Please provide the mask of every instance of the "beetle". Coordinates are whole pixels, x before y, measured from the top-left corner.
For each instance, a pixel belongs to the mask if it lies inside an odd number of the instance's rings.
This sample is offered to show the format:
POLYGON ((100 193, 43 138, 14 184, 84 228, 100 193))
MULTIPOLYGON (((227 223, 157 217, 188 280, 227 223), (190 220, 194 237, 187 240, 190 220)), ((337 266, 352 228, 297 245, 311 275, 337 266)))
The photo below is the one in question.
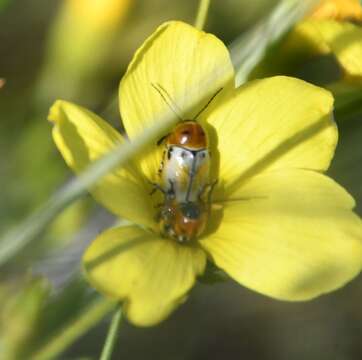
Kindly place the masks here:
POLYGON ((160 231, 163 236, 173 239, 181 243, 187 244, 199 238, 205 230, 210 213, 211 207, 211 195, 216 182, 216 181, 209 185, 209 184, 200 189, 196 201, 192 201, 178 202, 175 197, 165 194, 164 201, 160 206, 160 210, 157 216, 157 220, 159 225, 160 231))
POLYGON ((176 199, 180 203, 197 202, 201 189, 210 183, 210 154, 207 134, 203 127, 196 120, 198 116, 202 113, 216 96, 222 89, 218 90, 192 120, 183 120, 179 114, 168 93, 161 85, 152 83, 152 85, 171 109, 181 120, 174 128, 171 132, 159 140, 157 144, 165 143, 165 147, 162 160, 158 172, 159 178, 159 186, 157 188, 162 189, 165 194, 176 199))
POLYGON ((175 240, 181 243, 189 243, 198 238, 202 233, 206 227, 208 216, 207 208, 203 201, 193 202, 187 202, 179 203, 174 199, 167 199, 161 209, 159 216, 159 225, 161 234, 167 237, 175 240))

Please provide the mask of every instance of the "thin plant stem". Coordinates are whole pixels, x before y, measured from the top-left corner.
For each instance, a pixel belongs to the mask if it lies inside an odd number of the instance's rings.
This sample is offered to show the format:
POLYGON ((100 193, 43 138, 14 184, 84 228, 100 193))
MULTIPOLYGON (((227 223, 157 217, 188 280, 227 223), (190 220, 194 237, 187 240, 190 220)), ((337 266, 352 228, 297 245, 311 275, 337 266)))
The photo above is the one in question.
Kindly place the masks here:
POLYGON ((121 325, 122 315, 122 309, 120 305, 117 310, 115 312, 112 319, 107 336, 102 352, 100 359, 101 360, 110 360, 114 349, 119 331, 121 325))
POLYGON ((60 332, 55 334, 52 338, 44 347, 39 349, 36 353, 32 354, 32 359, 43 360, 53 359, 55 358, 64 351, 75 341, 104 318, 104 316, 114 309, 116 305, 114 301, 103 299, 97 299, 85 310, 69 324, 63 328, 60 332))
POLYGON ((195 22, 195 27, 200 30, 203 30, 204 27, 206 22, 207 17, 210 4, 210 0, 200 0, 199 5, 199 6, 195 22))

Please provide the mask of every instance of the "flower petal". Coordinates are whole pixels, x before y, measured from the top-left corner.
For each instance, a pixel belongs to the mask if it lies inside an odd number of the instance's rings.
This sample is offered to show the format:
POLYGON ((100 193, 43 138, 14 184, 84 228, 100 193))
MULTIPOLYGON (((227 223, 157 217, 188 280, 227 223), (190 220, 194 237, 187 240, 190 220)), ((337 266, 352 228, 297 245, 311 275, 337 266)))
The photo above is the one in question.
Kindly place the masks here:
MULTIPOLYGON (((215 93, 229 81, 233 79, 234 73, 228 51, 224 44, 213 35, 204 33, 185 23, 174 21, 161 25, 151 37, 147 39, 135 55, 120 85, 120 108, 123 121, 127 134, 131 139, 165 115, 176 117, 170 106, 184 119, 192 119, 215 93), (160 86, 165 89, 169 97, 167 104, 160 94, 152 85, 160 86), (197 107, 193 106, 197 102, 197 107)), ((160 157, 156 152, 148 156, 142 167, 150 179, 156 174, 160 162, 160 157)))
POLYGON ((276 51, 268 53, 261 63, 256 67, 250 77, 250 79, 259 78, 279 74, 290 74, 294 73, 307 62, 319 55, 333 54, 346 76, 359 79, 362 75, 362 28, 352 23, 329 20, 305 20, 295 26, 283 41, 276 51))
POLYGON ((330 49, 330 51, 334 54, 347 76, 356 77, 362 77, 362 27, 347 22, 329 21, 309 21, 304 26, 314 27, 315 31, 319 33, 325 43, 330 49))
POLYGON ((341 287, 360 272, 362 263, 362 222, 351 210, 355 203, 346 191, 329 178, 313 171, 292 169, 265 173, 250 180, 238 193, 239 201, 226 202, 222 222, 218 230, 200 243, 211 255, 217 265, 240 283, 258 292, 278 299, 289 300, 306 300, 341 287))
POLYGON ((149 326, 157 324, 163 320, 184 300, 187 293, 193 285, 197 276, 203 273, 206 262, 206 254, 199 248, 181 245, 173 241, 161 238, 156 235, 133 226, 110 229, 103 233, 90 245, 83 258, 84 267, 86 275, 95 288, 108 296, 125 301, 124 306, 128 319, 133 323, 140 326, 149 326))
POLYGON ((327 169, 334 153, 338 134, 332 118, 333 99, 330 93, 323 89, 294 78, 280 76, 251 82, 237 89, 225 89, 201 118, 215 129, 211 133, 211 142, 215 147, 211 153, 219 153, 219 179, 222 185, 226 188, 228 193, 242 181, 266 169, 287 168, 305 168, 317 170, 323 170, 327 169))
MULTIPOLYGON (((124 141, 121 135, 108 124, 95 114, 81 107, 69 102, 57 100, 52 107, 49 114, 49 119, 54 122, 53 137, 58 148, 67 163, 76 173, 80 173, 92 162, 103 156, 124 141)), ((147 185, 135 166, 129 165, 125 167, 116 169, 102 178, 90 191, 95 199, 112 212, 127 219, 146 226, 153 226, 154 222, 153 206, 150 197, 147 192, 147 185)))

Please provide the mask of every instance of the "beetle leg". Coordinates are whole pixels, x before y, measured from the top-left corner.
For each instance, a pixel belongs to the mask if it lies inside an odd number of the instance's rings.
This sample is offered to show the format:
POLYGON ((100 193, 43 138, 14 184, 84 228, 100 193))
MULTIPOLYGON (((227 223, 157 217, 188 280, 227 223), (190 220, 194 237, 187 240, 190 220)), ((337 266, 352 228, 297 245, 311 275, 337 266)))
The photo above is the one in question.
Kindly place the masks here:
POLYGON ((205 184, 202 188, 198 196, 199 201, 202 201, 202 197, 206 194, 206 189, 209 189, 207 193, 207 203, 209 207, 211 203, 211 201, 212 193, 216 184, 217 184, 218 180, 217 179, 209 183, 205 184))
POLYGON ((211 201, 212 193, 215 187, 218 182, 218 179, 215 179, 210 185, 209 183, 210 188, 208 193, 207 202, 209 206, 211 205, 211 201))
POLYGON ((157 190, 164 194, 165 196, 167 193, 160 185, 156 183, 150 182, 150 183, 152 187, 152 189, 150 193, 148 194, 152 196, 157 190))

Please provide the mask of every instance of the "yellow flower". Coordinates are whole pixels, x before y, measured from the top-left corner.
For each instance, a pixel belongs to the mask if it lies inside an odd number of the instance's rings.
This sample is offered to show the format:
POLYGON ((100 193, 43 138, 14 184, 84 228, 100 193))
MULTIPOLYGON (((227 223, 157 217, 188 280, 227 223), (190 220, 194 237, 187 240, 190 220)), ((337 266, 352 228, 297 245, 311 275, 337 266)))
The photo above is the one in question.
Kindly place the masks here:
POLYGON ((259 66, 254 71, 251 78, 255 78, 284 73, 291 73, 306 62, 319 55, 333 55, 341 68, 343 77, 347 79, 361 80, 362 76, 362 28, 357 24, 349 21, 362 21, 362 7, 358 0, 325 0, 306 18, 295 26, 277 48, 265 58, 259 66))
POLYGON ((100 27, 102 28, 107 27, 117 26, 126 14, 132 0, 67 0, 67 5, 69 8, 69 12, 73 14, 81 21, 87 22, 89 26, 100 27))
POLYGON ((362 21, 362 8, 359 0, 321 0, 319 4, 314 8, 309 17, 315 19, 329 19, 346 20, 346 19, 358 21, 362 21))
MULTIPOLYGON (((322 174, 329 166, 337 141, 337 130, 332 118, 333 98, 328 91, 294 78, 276 77, 251 82, 237 89, 233 86, 234 72, 227 49, 219 39, 180 22, 171 22, 161 25, 136 53, 120 85, 120 108, 124 126, 131 141, 157 120, 157 114, 171 111, 150 83, 159 83, 166 89, 186 118, 192 118, 204 104, 187 112, 194 100, 189 94, 198 94, 205 100, 223 86, 222 90, 199 119, 209 134, 214 176, 220 179, 213 195, 214 206, 205 233, 190 246, 160 236, 155 221, 155 201, 150 194, 149 181, 155 181, 160 161, 160 151, 156 145, 135 161, 105 176, 90 191, 96 199, 112 212, 137 224, 109 229, 96 238, 86 252, 83 259, 85 274, 93 286, 107 296, 122 300, 129 321, 140 326, 150 326, 163 320, 186 298, 197 277, 204 272, 207 259, 213 262, 239 283, 265 295, 284 300, 307 300, 340 287, 360 272, 362 255, 362 228, 360 219, 351 211, 355 203, 348 193, 331 179, 322 174), (211 77, 214 81, 205 90, 202 80, 211 77)), ((65 101, 56 101, 48 117, 54 122, 53 134, 55 142, 68 165, 78 173, 95 160, 125 140, 118 132, 96 115, 81 107, 65 101)))
POLYGON ((97 76, 97 82, 111 56, 117 37, 132 4, 132 0, 63 0, 49 32, 45 60, 45 65, 40 80, 38 92, 41 99, 52 99, 56 96, 62 96, 68 99, 86 99, 91 102, 99 96, 99 87, 97 92, 92 86, 97 76))

